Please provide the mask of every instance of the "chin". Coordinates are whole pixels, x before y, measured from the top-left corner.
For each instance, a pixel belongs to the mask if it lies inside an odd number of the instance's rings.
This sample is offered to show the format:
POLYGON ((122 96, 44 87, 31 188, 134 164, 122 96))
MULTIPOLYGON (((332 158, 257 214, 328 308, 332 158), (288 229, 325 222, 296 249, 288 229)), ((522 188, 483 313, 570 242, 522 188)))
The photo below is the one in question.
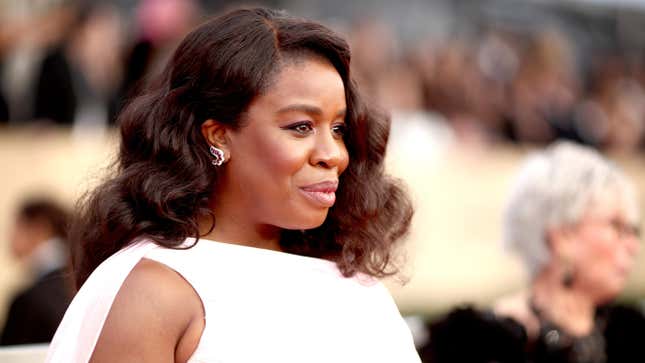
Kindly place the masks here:
POLYGON ((321 226, 325 222, 327 215, 326 210, 324 213, 308 214, 302 214, 297 217, 299 218, 294 218, 289 221, 289 223, 280 226, 285 229, 296 230, 307 230, 316 228, 321 226))
POLYGON ((596 298, 597 304, 604 304, 609 303, 616 299, 621 292, 625 284, 619 284, 620 286, 616 285, 612 286, 607 286, 604 290, 600 291, 596 298))
POLYGON ((305 230, 317 228, 321 226, 324 223, 325 219, 326 218, 318 218, 314 220, 313 220, 303 223, 301 227, 297 229, 300 229, 305 230))

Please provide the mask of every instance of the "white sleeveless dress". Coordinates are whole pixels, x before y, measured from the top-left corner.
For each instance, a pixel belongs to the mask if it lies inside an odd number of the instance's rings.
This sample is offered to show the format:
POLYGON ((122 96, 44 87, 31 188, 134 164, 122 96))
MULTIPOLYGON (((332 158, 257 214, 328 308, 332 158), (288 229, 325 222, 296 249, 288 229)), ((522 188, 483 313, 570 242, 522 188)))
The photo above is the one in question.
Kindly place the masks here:
MULTIPOLYGON (((57 363, 85 363, 89 361, 111 306, 123 282, 142 257, 165 264, 179 273, 191 284, 201 299, 205 310, 205 326, 197 348, 189 360, 190 363, 248 363, 359 362, 382 363, 420 363, 410 332, 386 288, 377 280, 364 275, 344 279, 334 263, 326 260, 267 250, 200 239, 195 247, 185 250, 165 249, 148 240, 142 240, 120 251, 102 263, 91 275, 79 291, 66 313, 51 343, 46 362, 57 363)), ((188 238, 184 244, 191 245, 195 239, 188 238)))

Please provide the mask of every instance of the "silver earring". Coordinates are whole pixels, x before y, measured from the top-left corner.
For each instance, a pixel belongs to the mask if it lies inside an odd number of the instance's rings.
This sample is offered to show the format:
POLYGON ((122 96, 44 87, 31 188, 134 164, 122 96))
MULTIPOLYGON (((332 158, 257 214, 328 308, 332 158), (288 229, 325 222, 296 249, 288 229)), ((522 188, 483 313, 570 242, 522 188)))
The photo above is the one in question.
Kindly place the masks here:
POLYGON ((214 146, 210 145, 210 152, 214 158, 211 163, 215 166, 221 166, 224 162, 225 161, 224 152, 220 149, 214 146))

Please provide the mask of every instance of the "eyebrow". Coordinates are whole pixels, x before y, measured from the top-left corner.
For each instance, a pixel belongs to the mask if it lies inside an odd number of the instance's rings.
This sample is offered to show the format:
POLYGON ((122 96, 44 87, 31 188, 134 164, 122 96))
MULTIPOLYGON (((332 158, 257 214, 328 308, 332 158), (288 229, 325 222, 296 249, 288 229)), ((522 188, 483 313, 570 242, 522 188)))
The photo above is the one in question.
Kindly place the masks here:
MULTIPOLYGON (((295 111, 298 111, 313 115, 320 116, 323 114, 322 110, 318 107, 306 104, 294 104, 283 107, 276 112, 278 113, 283 113, 295 111)), ((337 113, 335 117, 344 117, 346 114, 346 109, 342 109, 337 113)))

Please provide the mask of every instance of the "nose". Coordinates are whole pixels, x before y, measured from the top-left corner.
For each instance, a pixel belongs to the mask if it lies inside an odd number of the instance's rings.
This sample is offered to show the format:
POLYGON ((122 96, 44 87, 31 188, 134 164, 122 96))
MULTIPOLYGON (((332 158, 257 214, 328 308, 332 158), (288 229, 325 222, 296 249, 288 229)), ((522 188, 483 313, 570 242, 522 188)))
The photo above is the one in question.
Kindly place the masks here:
POLYGON ((317 133, 314 147, 311 156, 311 164, 315 166, 319 166, 330 169, 337 168, 345 169, 343 167, 347 164, 348 154, 343 139, 338 137, 333 134, 332 130, 324 130, 326 131, 317 133))

